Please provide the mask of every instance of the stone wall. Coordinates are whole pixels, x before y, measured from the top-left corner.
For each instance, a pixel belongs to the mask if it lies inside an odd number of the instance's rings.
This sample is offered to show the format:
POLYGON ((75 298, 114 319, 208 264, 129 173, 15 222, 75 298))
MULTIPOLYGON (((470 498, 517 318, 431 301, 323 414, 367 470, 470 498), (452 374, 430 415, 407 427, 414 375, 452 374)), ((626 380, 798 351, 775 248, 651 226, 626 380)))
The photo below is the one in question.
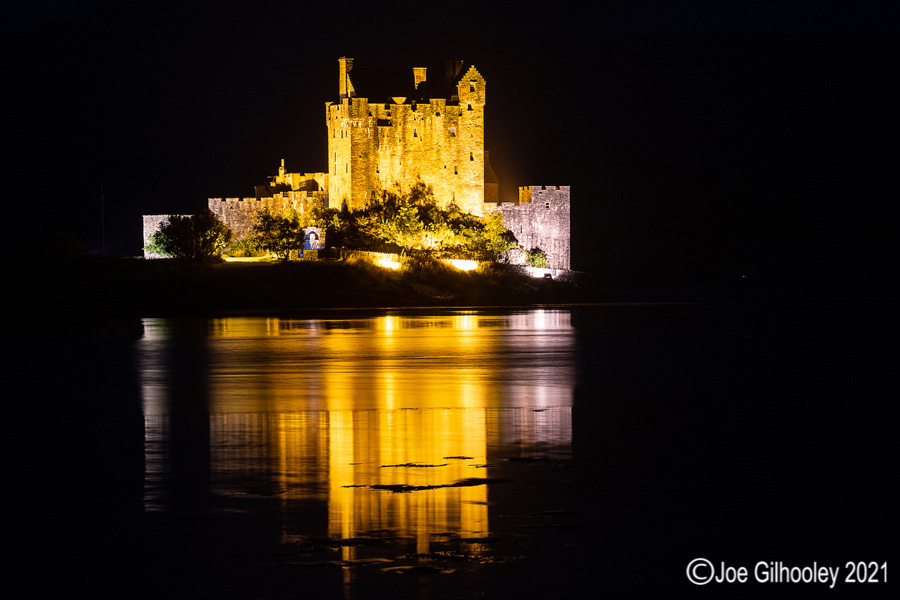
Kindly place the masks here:
MULTIPOLYGON (((240 199, 228 199, 210 198, 210 209, 215 202, 222 212, 217 214, 224 223, 223 214, 227 214, 232 221, 240 226, 245 236, 251 232, 253 219, 256 212, 252 210, 254 198, 240 199), (250 230, 243 227, 250 222, 250 230)), ((325 232, 321 227, 304 227, 304 248, 297 254, 306 258, 317 257, 317 251, 325 249, 325 232), (307 251, 311 254, 306 256, 307 251)), ((143 248, 147 247, 153 234, 158 231, 162 223, 173 215, 143 215, 143 248)), ((145 249, 143 255, 145 259, 152 259, 165 258, 165 256, 150 252, 145 249)), ((274 203, 267 203, 270 210, 278 206, 274 203)), ((184 217, 191 215, 175 215, 184 217)), ((262 200, 273 200, 270 198, 262 200)))
POLYGON ((519 188, 519 203, 485 204, 485 212, 500 213, 503 217, 504 226, 515 235, 520 245, 529 250, 536 247, 542 249, 547 255, 548 267, 552 269, 570 269, 570 186, 528 186, 519 188))
MULTIPOLYGON (((485 80, 473 66, 459 78, 456 96, 451 99, 432 99, 428 102, 418 102, 399 97, 386 104, 369 103, 365 97, 343 97, 339 103, 326 103, 326 123, 328 131, 329 195, 331 207, 355 210, 363 207, 378 189, 393 190, 397 184, 404 193, 419 180, 433 187, 436 199, 444 206, 452 202, 470 214, 482 215, 485 198, 485 167, 484 126, 485 80)), ((341 76, 345 92, 352 89, 351 59, 341 59, 341 76)), ((418 80, 427 76, 423 68, 409 73, 418 80)))
POLYGON ((288 211, 293 210, 302 214, 316 207, 327 207, 327 194, 323 192, 292 191, 275 194, 271 197, 253 198, 208 198, 208 207, 214 214, 234 231, 237 239, 243 239, 251 234, 256 214, 263 210, 267 209, 274 214, 281 215, 288 211))
POLYGON ((169 215, 142 215, 143 225, 143 257, 146 259, 151 259, 164 258, 164 256, 155 253, 149 252, 146 249, 150 242, 150 238, 158 231, 162 223, 167 220, 172 216, 180 216, 185 217, 191 215, 169 215))

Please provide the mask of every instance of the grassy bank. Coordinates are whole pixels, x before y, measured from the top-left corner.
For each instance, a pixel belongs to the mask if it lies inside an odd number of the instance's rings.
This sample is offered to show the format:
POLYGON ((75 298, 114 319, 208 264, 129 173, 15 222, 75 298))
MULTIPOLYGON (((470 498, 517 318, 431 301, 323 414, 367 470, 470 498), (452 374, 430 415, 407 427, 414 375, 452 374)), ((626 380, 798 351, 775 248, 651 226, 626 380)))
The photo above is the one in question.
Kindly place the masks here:
POLYGON ((563 280, 534 279, 513 267, 494 265, 477 271, 465 272, 440 264, 422 264, 394 271, 362 261, 322 261, 196 264, 173 260, 141 260, 94 256, 86 256, 69 263, 52 265, 21 265, 12 275, 11 295, 25 307, 137 312, 145 314, 185 312, 437 306, 505 306, 556 303, 592 302, 602 300, 602 293, 592 277, 577 274, 563 280))

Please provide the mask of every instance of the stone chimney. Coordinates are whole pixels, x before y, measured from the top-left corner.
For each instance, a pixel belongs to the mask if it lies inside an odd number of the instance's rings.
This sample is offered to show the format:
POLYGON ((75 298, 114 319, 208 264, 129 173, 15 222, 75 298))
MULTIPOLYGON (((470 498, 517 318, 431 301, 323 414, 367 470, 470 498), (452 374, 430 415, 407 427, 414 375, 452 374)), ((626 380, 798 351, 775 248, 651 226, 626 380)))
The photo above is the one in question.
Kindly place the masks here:
POLYGON ((414 83, 416 90, 419 84, 426 81, 426 67, 413 67, 414 79, 414 83))
POLYGON ((339 60, 339 97, 342 99, 355 96, 355 91, 350 80, 349 74, 352 69, 353 63, 353 58, 340 57, 339 60))

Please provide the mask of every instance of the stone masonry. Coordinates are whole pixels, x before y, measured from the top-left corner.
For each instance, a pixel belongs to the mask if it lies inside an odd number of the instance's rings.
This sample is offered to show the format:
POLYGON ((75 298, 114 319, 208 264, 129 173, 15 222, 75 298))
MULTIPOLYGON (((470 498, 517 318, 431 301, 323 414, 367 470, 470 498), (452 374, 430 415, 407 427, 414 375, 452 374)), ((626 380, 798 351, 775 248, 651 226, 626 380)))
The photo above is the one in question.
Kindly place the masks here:
POLYGON ((170 216, 190 216, 188 215, 142 215, 143 225, 143 256, 147 259, 151 259, 164 258, 164 256, 151 252, 147 251, 146 248, 150 243, 151 237, 157 232, 164 221, 168 220, 170 216))
POLYGON ((405 192, 419 180, 433 187, 436 199, 443 205, 454 203, 466 212, 481 216, 485 199, 485 158, 484 135, 485 80, 473 65, 463 72, 459 61, 448 66, 441 86, 426 86, 430 77, 437 79, 424 67, 412 68, 407 87, 382 93, 393 94, 388 102, 375 102, 361 95, 375 90, 378 83, 356 85, 352 75, 353 59, 342 57, 339 61, 339 103, 326 103, 326 123, 328 130, 330 187, 330 207, 355 209, 363 207, 376 190, 398 187, 405 192), (437 91, 448 92, 450 97, 438 98, 430 94, 437 91))
POLYGON ((321 195, 311 192, 277 193, 272 197, 250 198, 208 198, 208 207, 224 223, 234 230, 237 239, 243 239, 251 234, 256 215, 263 210, 268 210, 275 215, 281 215, 292 210, 302 213, 316 206, 325 206, 326 199, 321 195))
POLYGON ((546 253, 549 269, 570 269, 570 186, 528 186, 519 188, 519 203, 506 202, 499 204, 485 204, 485 212, 502 214, 504 226, 515 235, 520 245, 526 249, 540 248, 546 253))

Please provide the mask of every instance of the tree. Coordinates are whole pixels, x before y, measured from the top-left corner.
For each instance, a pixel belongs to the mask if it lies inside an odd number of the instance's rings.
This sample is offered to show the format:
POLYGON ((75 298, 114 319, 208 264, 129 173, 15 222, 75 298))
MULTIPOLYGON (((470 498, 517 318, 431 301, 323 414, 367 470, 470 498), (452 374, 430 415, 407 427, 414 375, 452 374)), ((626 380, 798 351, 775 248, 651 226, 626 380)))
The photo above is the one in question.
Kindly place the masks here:
POLYGON ((482 219, 463 212, 454 203, 442 209, 435 199, 432 188, 420 181, 407 193, 382 191, 374 196, 364 210, 356 214, 357 226, 362 233, 372 240, 378 240, 398 248, 406 253, 426 252, 434 256, 464 257, 494 260, 515 241, 514 236, 504 228, 501 215, 487 215, 482 219))
POLYGON ((282 216, 276 215, 267 210, 264 210, 257 215, 253 230, 253 237, 260 247, 284 261, 288 259, 292 250, 298 250, 302 248, 304 243, 304 226, 299 215, 295 213, 282 216))
POLYGON ((479 230, 478 235, 474 243, 476 247, 476 251, 484 258, 496 261, 502 253, 515 246, 517 242, 515 235, 503 226, 503 218, 501 214, 495 213, 484 216, 482 220, 483 227, 479 230))
POLYGON ((380 241, 397 247, 405 253, 415 250, 429 249, 431 245, 425 236, 425 226, 420 213, 428 210, 432 205, 436 206, 431 189, 418 182, 408 194, 403 194, 398 190, 394 192, 383 190, 375 194, 364 210, 357 213, 355 219, 360 232, 374 241, 380 241))
POLYGON ((329 246, 338 248, 343 247, 361 250, 378 250, 381 242, 373 238, 361 230, 357 219, 359 215, 348 211, 331 208, 316 208, 310 211, 311 224, 322 228, 329 246))
POLYGON ((206 257, 218 255, 230 242, 234 236, 233 231, 208 209, 198 214, 187 216, 174 215, 162 222, 158 231, 153 234, 147 249, 158 254, 189 260, 201 260, 206 257))
POLYGON ((528 251, 528 262, 530 266, 538 268, 547 268, 547 259, 546 254, 542 249, 535 247, 528 251))

